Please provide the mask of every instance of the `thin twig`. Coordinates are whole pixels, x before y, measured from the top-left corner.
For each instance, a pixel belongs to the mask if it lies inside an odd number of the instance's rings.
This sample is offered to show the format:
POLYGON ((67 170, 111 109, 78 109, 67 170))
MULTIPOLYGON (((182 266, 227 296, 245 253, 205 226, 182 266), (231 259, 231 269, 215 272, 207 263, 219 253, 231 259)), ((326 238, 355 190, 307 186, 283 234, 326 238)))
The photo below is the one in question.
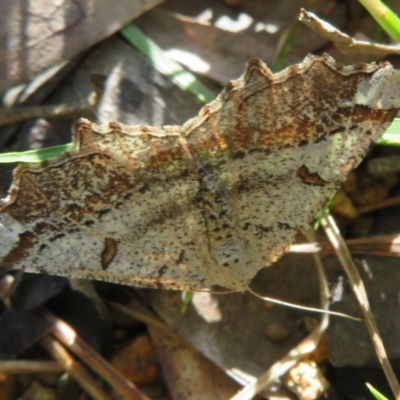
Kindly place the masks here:
POLYGON ((43 361, 21 360, 7 360, 5 361, 0 361, 0 373, 9 374, 21 374, 44 373, 60 373, 66 370, 61 364, 56 361, 43 361))
MULTIPOLYGON (((346 245, 352 254, 365 254, 379 256, 383 256, 400 257, 400 234, 390 235, 374 236, 365 238, 349 239, 345 241, 346 245)), ((317 242, 312 243, 292 244, 288 252, 295 253, 305 254, 314 253, 334 253, 335 251, 334 247, 328 242, 321 243, 317 242)))
POLYGON ((324 309, 296 304, 284 301, 274 298, 266 296, 263 296, 255 292, 249 287, 247 287, 247 291, 256 297, 266 302, 283 306, 304 311, 313 312, 322 314, 326 313, 330 315, 346 318, 357 321, 361 321, 361 319, 344 313, 332 311, 328 311, 324 309))
POLYGON ((68 351, 55 339, 50 335, 48 335, 41 340, 42 346, 57 360, 59 364, 63 366, 66 371, 73 377, 88 394, 96 400, 112 400, 112 398, 105 393, 99 386, 84 367, 68 353, 68 351))
POLYGON ((160 331, 167 335, 172 336, 170 335, 177 336, 181 340, 182 338, 176 333, 157 316, 150 311, 146 309, 143 305, 136 300, 132 299, 135 305, 128 307, 115 302, 109 301, 108 304, 114 308, 127 315, 134 319, 136 319, 147 325, 160 331))
MULTIPOLYGON (((275 380, 281 376, 298 363, 301 358, 315 350, 319 342, 329 323, 329 315, 324 313, 318 326, 304 339, 284 357, 277 362, 267 371, 256 380, 256 382, 246 386, 229 400, 249 400, 264 389, 275 380)), ((321 308, 324 310, 328 310, 329 306, 329 290, 327 281, 322 266, 320 258, 317 254, 314 254, 316 263, 320 286, 321 308)), ((314 234, 307 231, 307 236, 314 234)), ((314 236, 311 240, 315 240, 314 236)))
POLYGON ((69 325, 49 312, 45 312, 46 319, 50 320, 53 324, 52 329, 52 333, 72 352, 80 358, 92 369, 111 385, 114 389, 118 391, 127 398, 137 400, 149 400, 149 398, 137 389, 134 384, 118 372, 115 368, 96 352, 81 338, 77 334, 69 325))
POLYGON ((396 399, 400 399, 400 386, 388 359, 384 346, 374 319, 363 282, 357 268, 354 263, 347 247, 340 233, 332 216, 331 216, 328 210, 322 219, 321 224, 325 231, 335 250, 335 252, 347 275, 360 306, 364 319, 367 328, 377 356, 394 395, 396 399))
POLYGON ((300 10, 299 21, 300 21, 309 27, 321 36, 333 42, 334 45, 341 51, 346 54, 359 54, 378 55, 380 56, 388 54, 400 54, 400 46, 396 45, 384 45, 371 42, 356 40, 343 33, 325 21, 319 18, 314 14, 303 9, 300 10))
POLYGON ((66 104, 31 106, 6 108, 0 108, 0 126, 36 118, 51 118, 73 114, 82 112, 94 108, 99 100, 98 93, 97 91, 90 94, 88 98, 71 105, 66 104))
POLYGON ((360 214, 366 214, 384 209, 386 208, 400 205, 400 196, 394 196, 383 200, 367 206, 361 207, 358 210, 360 214))

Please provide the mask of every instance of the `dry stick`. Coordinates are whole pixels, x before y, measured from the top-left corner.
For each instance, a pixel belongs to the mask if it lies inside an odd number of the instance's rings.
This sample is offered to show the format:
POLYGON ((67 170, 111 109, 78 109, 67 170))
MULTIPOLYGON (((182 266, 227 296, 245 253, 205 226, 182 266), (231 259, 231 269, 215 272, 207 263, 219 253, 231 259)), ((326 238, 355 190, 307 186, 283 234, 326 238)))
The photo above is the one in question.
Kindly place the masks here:
POLYGON ((149 398, 137 389, 134 384, 118 372, 115 368, 96 352, 84 341, 77 334, 69 325, 49 312, 45 312, 46 319, 50 320, 53 324, 52 328, 52 332, 69 350, 82 359, 85 363, 105 380, 116 390, 129 399, 140 400, 149 400, 149 398))
POLYGON ((335 250, 335 252, 345 271, 361 308, 365 323, 378 358, 393 393, 396 399, 400 399, 400 387, 396 377, 390 364, 381 338, 379 332, 372 314, 370 306, 364 285, 358 270, 353 261, 349 251, 343 239, 340 234, 336 224, 328 210, 325 215, 321 220, 321 224, 325 231, 335 250))
POLYGON ((84 367, 78 363, 58 341, 49 335, 48 335, 40 341, 42 345, 64 368, 81 386, 88 394, 96 400, 112 400, 112 398, 105 393, 98 385, 84 367))
POLYGON ((0 126, 36 118, 51 118, 73 114, 91 109, 95 107, 99 99, 98 92, 94 92, 86 99, 78 101, 77 103, 71 105, 65 104, 51 105, 33 106, 6 108, 0 108, 0 126))
POLYGON ((356 40, 338 30, 330 24, 320 19, 314 14, 303 9, 300 10, 299 21, 300 21, 309 27, 321 36, 333 42, 336 47, 345 54, 349 54, 353 53, 358 54, 366 54, 371 55, 400 54, 400 46, 396 45, 395 46, 389 45, 376 44, 371 42, 356 40))
MULTIPOLYGON (((301 358, 315 350, 319 342, 321 337, 327 328, 329 323, 329 315, 326 313, 323 315, 319 325, 304 339, 284 357, 271 367, 253 383, 244 387, 234 396, 229 400, 250 400, 258 393, 298 363, 301 358)), ((328 311, 329 305, 329 291, 327 279, 324 273, 320 257, 316 254, 314 254, 318 275, 320 287, 321 306, 322 310, 328 311)), ((310 240, 315 240, 314 232, 309 230, 305 233, 310 240)))
POLYGON ((115 302, 109 301, 107 303, 124 314, 129 316, 134 319, 136 319, 145 324, 153 328, 158 330, 166 335, 173 336, 182 340, 182 338, 176 333, 166 324, 157 316, 147 309, 138 301, 134 298, 134 308, 131 303, 130 307, 125 306, 115 302))
POLYGON ((90 93, 87 98, 79 100, 73 104, 42 105, 36 106, 29 106, 13 107, 9 108, 5 107, 0 109, 0 126, 6 125, 36 118, 52 118, 74 114, 93 109, 97 106, 99 102, 104 89, 104 84, 106 77, 99 74, 92 74, 91 78, 91 82, 94 88, 94 92, 90 93))
POLYGON ((5 275, 0 278, 0 299, 3 300, 10 296, 7 294, 9 293, 14 284, 15 280, 14 276, 6 273, 5 275))
MULTIPOLYGON (((327 212, 325 216, 321 219, 321 224, 330 240, 341 263, 347 274, 363 313, 366 325, 377 355, 394 395, 398 400, 400 397, 400 387, 389 361, 375 322, 372 314, 364 286, 358 271, 352 259, 349 251, 331 215, 327 212)), ((359 52, 370 54, 388 54, 386 53, 400 54, 400 46, 391 46, 379 45, 372 43, 357 41, 344 34, 329 24, 306 11, 302 9, 299 19, 316 32, 322 36, 330 40, 344 53, 359 52)))
POLYGON ((360 214, 365 214, 373 212, 390 207, 400 205, 400 196, 394 196, 389 198, 388 198, 373 204, 359 208, 358 210, 360 214))
POLYGON ((44 373, 60 373, 65 371, 65 369, 59 362, 55 361, 43 361, 21 360, 8 360, 6 361, 0 361, 0 373, 11 374, 21 374, 44 373))
MULTIPOLYGON (((346 245, 351 253, 360 254, 365 254, 379 256, 385 256, 400 257, 400 234, 393 235, 386 235, 366 237, 366 238, 349 239, 345 241, 346 245)), ((333 246, 329 242, 323 243, 316 242, 310 243, 295 244, 290 246, 289 252, 306 254, 313 253, 332 253, 335 251, 333 246)))

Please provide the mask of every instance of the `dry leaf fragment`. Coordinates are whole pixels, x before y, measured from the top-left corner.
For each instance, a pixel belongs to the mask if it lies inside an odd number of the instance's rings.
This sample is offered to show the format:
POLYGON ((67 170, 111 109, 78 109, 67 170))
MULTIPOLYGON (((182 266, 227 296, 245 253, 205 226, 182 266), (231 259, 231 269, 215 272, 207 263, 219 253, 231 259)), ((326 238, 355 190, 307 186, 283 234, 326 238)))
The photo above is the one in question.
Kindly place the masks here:
POLYGON ((387 128, 400 107, 400 73, 387 63, 343 67, 329 57, 309 56, 302 62, 274 75, 261 61, 250 61, 242 77, 228 85, 217 99, 204 107, 197 117, 180 126, 157 128, 142 126, 129 127, 115 122, 100 126, 81 119, 74 124, 74 151, 38 165, 22 165, 14 172, 14 183, 7 198, 0 202, 0 258, 2 266, 29 271, 103 280, 146 287, 178 289, 205 289, 222 287, 231 290, 243 290, 259 269, 272 263, 284 253, 297 234, 306 228, 325 202, 387 128))
POLYGON ((141 385, 154 382, 159 372, 159 367, 156 354, 150 339, 148 335, 142 335, 137 338, 131 343, 123 347, 112 357, 111 364, 128 379, 137 385, 141 385))

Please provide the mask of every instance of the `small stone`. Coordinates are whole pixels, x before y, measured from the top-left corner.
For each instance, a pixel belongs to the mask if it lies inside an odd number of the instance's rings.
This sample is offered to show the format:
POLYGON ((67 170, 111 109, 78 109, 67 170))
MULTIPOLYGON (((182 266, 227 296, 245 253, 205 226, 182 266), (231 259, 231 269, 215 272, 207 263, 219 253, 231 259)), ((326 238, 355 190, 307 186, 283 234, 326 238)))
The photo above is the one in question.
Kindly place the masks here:
POLYGON ((276 322, 277 323, 272 323, 267 326, 266 331, 266 335, 269 340, 274 342, 278 342, 282 341, 287 338, 290 334, 290 332, 288 328, 284 325, 282 323, 276 322))
POLYGON ((296 366, 289 370, 282 380, 286 387, 297 395, 300 400, 314 400, 320 397, 328 388, 329 384, 319 369, 316 363, 312 361, 301 361, 296 366))

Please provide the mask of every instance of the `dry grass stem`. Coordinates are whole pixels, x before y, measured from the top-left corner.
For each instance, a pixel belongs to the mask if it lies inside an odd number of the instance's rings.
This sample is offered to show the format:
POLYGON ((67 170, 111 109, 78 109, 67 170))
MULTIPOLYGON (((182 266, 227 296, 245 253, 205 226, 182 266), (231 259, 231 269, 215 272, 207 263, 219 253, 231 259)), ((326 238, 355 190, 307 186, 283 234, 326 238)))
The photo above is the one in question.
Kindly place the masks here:
POLYGON ((94 400, 112 400, 112 398, 102 390, 85 368, 75 359, 67 351, 58 341, 49 335, 48 335, 40 341, 42 345, 51 355, 81 386, 94 400))
MULTIPOLYGON (((241 390, 229 400, 250 400, 256 395, 298 363, 304 356, 315 350, 323 334, 327 328, 329 323, 329 315, 325 312, 322 317, 318 326, 304 339, 284 357, 275 364, 252 384, 248 385, 241 390)), ((329 306, 329 292, 328 283, 322 265, 321 260, 318 254, 314 254, 320 285, 321 311, 328 311, 329 306)), ((310 240, 315 240, 313 231, 309 230, 306 234, 310 240)))
POLYGON ((0 373, 11 374, 21 374, 44 373, 62 373, 65 369, 61 364, 56 361, 43 361, 21 360, 8 360, 6 361, 0 361, 0 373))
POLYGON ((63 321, 46 311, 46 318, 50 319, 53 324, 52 332, 57 339, 64 344, 67 348, 81 359, 94 371, 98 374, 106 381, 117 391, 127 398, 138 400, 149 400, 148 397, 138 390, 132 382, 128 380, 122 375, 109 363, 89 346, 85 341, 83 341, 71 327, 63 321))
POLYGON ((169 336, 173 335, 177 337, 181 340, 183 339, 177 334, 157 316, 150 311, 145 308, 138 300, 132 299, 129 307, 120 304, 115 302, 109 301, 108 304, 114 308, 136 320, 140 321, 145 324, 160 331, 169 336))
POLYGON ((93 108, 97 105, 98 100, 98 96, 97 92, 93 92, 88 98, 71 105, 67 104, 51 105, 47 105, 24 107, 0 108, 0 126, 24 121, 37 118, 51 118, 80 113, 93 108))
MULTIPOLYGON (((346 245, 351 253, 356 254, 365 254, 379 256, 383 256, 400 257, 400 235, 396 234, 397 235, 389 235, 375 236, 364 238, 350 239, 345 241, 346 245)), ((293 253, 333 253, 335 250, 331 243, 323 243, 315 242, 313 243, 295 244, 291 246, 289 251, 293 253)))
POLYGON ((358 270, 353 261, 350 253, 342 237, 332 216, 327 212, 320 222, 326 234, 335 250, 335 252, 347 275, 360 306, 364 319, 367 328, 377 356, 394 395, 396 399, 400 399, 400 387, 396 377, 388 359, 386 352, 372 313, 364 285, 360 276, 358 270))
POLYGON ((367 206, 361 207, 358 210, 360 214, 366 214, 384 209, 386 208, 400 205, 400 196, 394 196, 383 200, 367 206))
POLYGON ((246 289, 256 297, 264 301, 275 304, 287 307, 301 310, 311 312, 319 313, 323 314, 327 313, 327 314, 346 318, 351 319, 357 321, 361 321, 361 319, 344 313, 325 310, 320 308, 305 306, 284 301, 269 297, 260 295, 255 292, 250 288, 246 289))
POLYGON ((321 36, 329 40, 341 51, 346 54, 360 54, 377 55, 382 56, 388 54, 400 54, 400 46, 396 45, 384 45, 371 42, 356 40, 343 33, 325 21, 319 18, 314 14, 303 9, 302 8, 298 19, 300 21, 309 27, 321 36))

